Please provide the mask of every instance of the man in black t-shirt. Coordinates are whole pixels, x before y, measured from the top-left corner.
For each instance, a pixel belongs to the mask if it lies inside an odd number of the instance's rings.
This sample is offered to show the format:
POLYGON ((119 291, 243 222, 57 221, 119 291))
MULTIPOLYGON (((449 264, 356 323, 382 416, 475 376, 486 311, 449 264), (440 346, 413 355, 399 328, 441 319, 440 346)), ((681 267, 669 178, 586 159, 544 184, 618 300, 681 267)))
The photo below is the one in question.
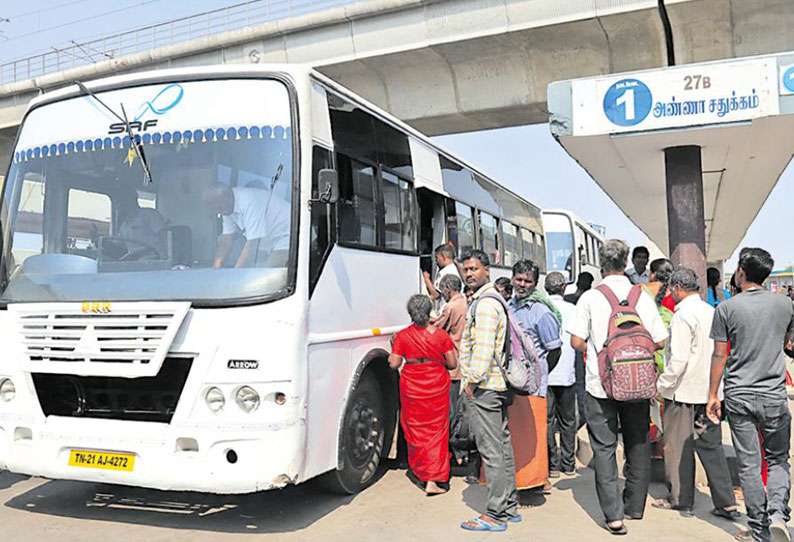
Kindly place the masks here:
POLYGON ((773 269, 774 261, 768 252, 759 248, 746 248, 741 251, 735 278, 741 293, 719 305, 716 310, 710 336, 715 341, 707 412, 712 421, 718 422, 721 412, 718 390, 724 373, 725 406, 736 452, 740 482, 743 490, 750 532, 737 535, 738 540, 790 542, 791 538, 786 525, 790 517, 789 499, 790 495, 789 456, 791 418, 786 394, 784 349, 791 351, 794 328, 794 306, 785 296, 772 294, 761 286, 773 269), (768 466, 768 484, 765 492, 761 477, 761 453, 758 435, 760 431, 768 466))

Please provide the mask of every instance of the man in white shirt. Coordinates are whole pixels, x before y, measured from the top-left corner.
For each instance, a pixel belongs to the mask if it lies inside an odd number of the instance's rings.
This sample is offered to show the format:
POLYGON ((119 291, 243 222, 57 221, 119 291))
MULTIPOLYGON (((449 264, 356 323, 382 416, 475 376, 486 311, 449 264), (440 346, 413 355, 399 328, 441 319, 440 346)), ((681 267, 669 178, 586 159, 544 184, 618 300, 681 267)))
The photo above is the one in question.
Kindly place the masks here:
POLYGON ((223 223, 222 235, 217 249, 213 267, 218 268, 223 266, 224 262, 233 250, 235 239, 241 236, 245 239, 245 243, 235 263, 236 268, 256 266, 258 259, 261 263, 273 249, 288 249, 290 222, 289 204, 271 190, 265 189, 241 187, 232 188, 222 183, 211 183, 204 191, 203 198, 207 206, 214 212, 222 215, 223 223), (257 257, 260 252, 265 254, 261 257, 257 257))
POLYGON ((458 277, 462 281, 458 268, 455 262, 456 251, 450 244, 444 244, 437 247, 434 252, 435 262, 439 270, 434 281, 431 280, 430 273, 424 271, 423 276, 429 295, 437 305, 437 310, 440 315, 446 302, 441 294, 441 290, 439 286, 440 280, 446 275, 453 275, 458 277))
POLYGON ((558 361, 548 378, 547 407, 549 471, 549 478, 558 478, 561 472, 569 476, 575 473, 576 414, 575 363, 575 352, 570 343, 570 333, 565 331, 574 317, 575 305, 563 300, 563 295, 566 284, 566 278, 559 272, 551 272, 546 276, 545 287, 547 294, 561 316, 561 335, 562 342, 561 353, 558 361), (560 445, 558 450, 554 428, 559 428, 560 438, 560 445))
POLYGON ((653 500, 652 506, 664 509, 680 510, 685 516, 691 516, 695 495, 695 451, 705 469, 714 507, 712 514, 731 519, 739 516, 733 491, 730 473, 722 444, 721 426, 708 419, 706 412, 714 341, 709 337, 715 310, 699 296, 699 276, 690 268, 679 268, 672 274, 669 285, 676 308, 670 323, 670 335, 664 372, 657 381, 657 387, 664 400, 664 452, 665 468, 670 491, 669 498, 653 500))
MULTIPOLYGON (((597 352, 606 342, 611 307, 606 297, 597 288, 583 293, 576 306, 575 316, 567 330, 571 335, 571 346, 578 351, 586 352, 586 415, 591 447, 593 451, 596 488, 599 502, 605 517, 608 530, 614 534, 626 534, 623 518, 639 519, 643 517, 650 476, 650 401, 620 402, 607 398, 600 379, 597 352), (618 490, 618 470, 615 456, 618 439, 618 426, 621 426, 626 460, 626 481, 622 499, 618 490)), ((628 248, 624 242, 612 239, 605 242, 599 250, 603 283, 612 290, 618 299, 625 300, 633 287, 625 273, 628 254, 628 248)), ((663 348, 667 333, 652 297, 641 294, 636 305, 636 310, 643 324, 659 348, 663 348)))
POLYGON ((648 269, 649 255, 649 250, 644 246, 636 246, 632 252, 632 261, 633 267, 627 269, 625 273, 632 284, 648 284, 650 274, 648 269))

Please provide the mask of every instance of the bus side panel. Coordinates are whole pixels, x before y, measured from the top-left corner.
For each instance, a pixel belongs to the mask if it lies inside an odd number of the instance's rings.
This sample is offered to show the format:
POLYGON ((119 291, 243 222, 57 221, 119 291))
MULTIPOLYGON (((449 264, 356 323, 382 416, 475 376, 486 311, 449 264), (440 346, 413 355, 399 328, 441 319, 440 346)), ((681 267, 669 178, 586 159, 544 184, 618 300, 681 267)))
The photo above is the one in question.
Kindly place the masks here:
POLYGON ((405 306, 409 296, 418 292, 420 278, 419 259, 414 256, 392 254, 335 246, 330 254, 309 305, 309 321, 307 443, 307 461, 303 478, 307 479, 337 467, 338 460, 338 440, 347 398, 353 386, 354 374, 360 362, 374 349, 379 348, 388 351, 390 334, 409 324, 405 306))
POLYGON ((308 479, 337 467, 338 431, 335 414, 341 411, 351 371, 350 347, 344 342, 309 345, 308 354, 308 369, 309 387, 307 395, 307 429, 306 454, 303 479, 308 479))

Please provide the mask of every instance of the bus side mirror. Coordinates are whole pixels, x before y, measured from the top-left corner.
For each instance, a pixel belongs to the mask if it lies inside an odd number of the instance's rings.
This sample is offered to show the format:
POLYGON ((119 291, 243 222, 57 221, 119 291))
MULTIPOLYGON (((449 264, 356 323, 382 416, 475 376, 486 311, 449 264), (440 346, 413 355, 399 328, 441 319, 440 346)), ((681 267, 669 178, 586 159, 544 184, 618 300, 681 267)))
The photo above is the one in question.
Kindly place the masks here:
POLYGON ((319 169, 318 176, 319 202, 327 204, 335 204, 339 198, 339 184, 337 171, 333 169, 319 169))

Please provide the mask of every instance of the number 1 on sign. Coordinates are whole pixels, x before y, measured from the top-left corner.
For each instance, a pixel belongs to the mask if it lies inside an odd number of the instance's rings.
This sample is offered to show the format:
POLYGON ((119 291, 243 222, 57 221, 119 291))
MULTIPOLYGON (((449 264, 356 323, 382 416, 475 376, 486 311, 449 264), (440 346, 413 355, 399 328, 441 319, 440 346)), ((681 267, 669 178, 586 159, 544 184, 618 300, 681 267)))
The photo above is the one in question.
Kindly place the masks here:
POLYGON ((634 89, 628 88, 616 101, 616 105, 621 106, 619 105, 624 105, 625 117, 626 120, 634 120, 635 116, 634 89))

